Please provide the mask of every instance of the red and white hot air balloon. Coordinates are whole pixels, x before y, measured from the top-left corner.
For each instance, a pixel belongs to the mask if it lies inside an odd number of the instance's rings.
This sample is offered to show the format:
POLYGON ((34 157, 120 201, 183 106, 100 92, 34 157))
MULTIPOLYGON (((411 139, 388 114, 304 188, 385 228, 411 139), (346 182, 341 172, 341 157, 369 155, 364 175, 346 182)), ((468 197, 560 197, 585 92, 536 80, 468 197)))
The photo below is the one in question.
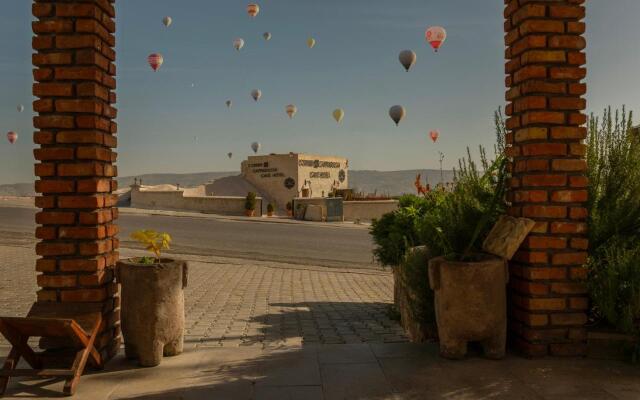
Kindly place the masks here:
POLYGON ((430 130, 429 136, 434 143, 438 140, 440 134, 438 130, 432 130, 431 132, 430 130))
POLYGON ((9 142, 9 143, 13 144, 16 143, 17 139, 18 139, 18 135, 17 133, 13 131, 9 131, 7 134, 7 138, 9 142))
POLYGON ((426 31, 425 38, 430 44, 436 52, 442 45, 446 39, 447 35, 446 30, 442 27, 438 26, 429 27, 426 31))
POLYGON ((164 61, 162 55, 158 53, 154 53, 148 56, 148 62, 151 67, 154 71, 154 72, 158 70, 162 65, 164 61))
POLYGON ((260 6, 259 8, 258 4, 252 3, 247 6, 247 12, 250 17, 255 18, 259 12, 260 10, 260 6))

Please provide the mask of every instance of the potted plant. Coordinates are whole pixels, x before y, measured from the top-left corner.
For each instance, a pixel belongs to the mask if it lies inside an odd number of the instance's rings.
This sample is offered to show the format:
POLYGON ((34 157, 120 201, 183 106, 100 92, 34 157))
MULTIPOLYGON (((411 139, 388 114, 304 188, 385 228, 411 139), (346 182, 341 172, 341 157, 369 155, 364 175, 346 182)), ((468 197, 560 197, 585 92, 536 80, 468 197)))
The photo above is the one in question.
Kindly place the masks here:
POLYGON ((501 154, 492 162, 487 161, 481 148, 482 168, 477 168, 470 156, 461 163, 456 175, 456 184, 452 192, 440 192, 441 199, 434 208, 425 214, 420 222, 420 237, 435 257, 430 259, 428 267, 429 282, 435 296, 435 308, 441 356, 455 359, 465 357, 468 341, 478 341, 482 344, 486 358, 501 358, 505 355, 506 333, 506 286, 508 278, 507 264, 504 258, 482 252, 483 242, 493 224, 505 210, 506 166, 506 158, 501 154))
POLYGON ((290 201, 286 203, 286 206, 287 214, 290 217, 294 216, 293 215, 293 206, 292 201, 290 201))
POLYGON ((160 233, 150 230, 141 230, 133 233, 131 238, 141 243, 152 255, 120 260, 116 266, 116 278, 121 287, 121 320, 126 356, 131 359, 138 359, 140 365, 147 367, 159 365, 163 356, 173 356, 183 352, 183 339, 185 318, 184 309, 184 289, 187 283, 188 266, 186 262, 162 257, 162 251, 169 248, 171 237, 166 233, 160 233))
POLYGON ((245 216, 249 217, 253 217, 255 215, 256 203, 257 203, 256 198, 256 193, 254 192, 248 192, 248 193, 245 200, 245 216))
POLYGON ((274 205, 271 201, 267 206, 267 215, 268 217, 272 217, 275 209, 274 205))

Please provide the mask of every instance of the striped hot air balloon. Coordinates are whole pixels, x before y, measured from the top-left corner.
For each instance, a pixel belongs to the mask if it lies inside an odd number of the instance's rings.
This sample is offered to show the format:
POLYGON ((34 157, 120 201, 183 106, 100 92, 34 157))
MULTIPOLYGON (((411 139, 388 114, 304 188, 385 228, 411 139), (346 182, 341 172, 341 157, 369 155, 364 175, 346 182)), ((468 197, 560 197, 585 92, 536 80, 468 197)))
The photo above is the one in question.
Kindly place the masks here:
POLYGON ((151 67, 154 71, 154 72, 158 70, 162 65, 164 61, 162 55, 158 53, 154 53, 148 56, 148 62, 151 67))

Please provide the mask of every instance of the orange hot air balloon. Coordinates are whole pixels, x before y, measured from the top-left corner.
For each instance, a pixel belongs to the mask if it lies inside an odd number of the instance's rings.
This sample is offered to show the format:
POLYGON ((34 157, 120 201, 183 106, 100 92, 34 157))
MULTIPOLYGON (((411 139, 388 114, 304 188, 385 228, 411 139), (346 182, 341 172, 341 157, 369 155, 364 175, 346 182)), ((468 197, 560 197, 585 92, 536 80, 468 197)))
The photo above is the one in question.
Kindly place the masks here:
POLYGON ((158 53, 154 53, 148 56, 148 62, 151 67, 154 71, 154 72, 158 70, 162 65, 164 60, 162 55, 158 53))
POLYGON ((247 13, 248 13, 250 17, 255 18, 259 12, 260 11, 260 7, 256 4, 254 3, 247 5, 247 13))
POLYGON ((428 28, 425 33, 425 39, 429 42, 433 49, 437 52, 442 45, 446 39, 447 35, 446 30, 442 27, 438 26, 434 26, 428 28))
POLYGON ((439 131, 437 130, 433 130, 431 131, 430 131, 429 135, 431 139, 434 143, 438 140, 439 136, 439 131))
POLYGON ((16 143, 17 139, 18 139, 18 135, 17 133, 13 131, 9 131, 7 134, 7 138, 9 142, 9 143, 13 144, 16 143))

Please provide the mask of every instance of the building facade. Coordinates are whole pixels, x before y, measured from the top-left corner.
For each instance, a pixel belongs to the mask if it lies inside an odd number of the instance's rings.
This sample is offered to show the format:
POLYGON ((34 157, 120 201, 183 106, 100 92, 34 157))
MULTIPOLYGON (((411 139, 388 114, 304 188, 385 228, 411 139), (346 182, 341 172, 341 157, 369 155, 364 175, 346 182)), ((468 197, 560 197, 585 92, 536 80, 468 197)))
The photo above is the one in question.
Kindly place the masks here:
POLYGON ((296 197, 324 197, 336 189, 348 189, 348 160, 341 157, 325 156, 297 153, 251 156, 242 162, 241 169, 242 176, 249 182, 258 188, 262 194, 275 202, 278 208, 284 208, 287 202, 296 197))

